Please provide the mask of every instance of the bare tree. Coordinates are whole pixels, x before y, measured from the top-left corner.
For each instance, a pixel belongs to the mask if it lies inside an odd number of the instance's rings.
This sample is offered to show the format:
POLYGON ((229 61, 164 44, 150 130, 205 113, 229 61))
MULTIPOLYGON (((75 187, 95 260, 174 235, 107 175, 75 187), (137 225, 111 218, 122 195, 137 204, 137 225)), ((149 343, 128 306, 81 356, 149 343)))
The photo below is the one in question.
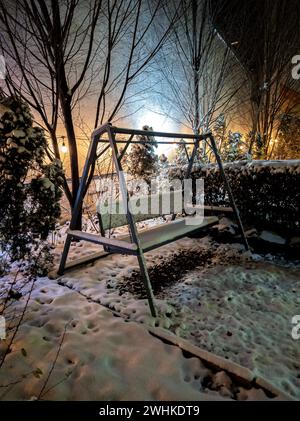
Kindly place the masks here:
POLYGON ((277 137, 281 114, 288 114, 292 112, 293 103, 287 94, 287 88, 294 88, 297 82, 292 79, 291 66, 291 60, 296 51, 299 39, 299 2, 287 0, 266 0, 262 1, 254 0, 243 2, 236 0, 212 0, 213 6, 217 11, 220 4, 231 17, 230 21, 224 20, 224 14, 215 13, 215 24, 227 43, 243 66, 248 80, 250 93, 249 101, 251 106, 252 133, 248 152, 252 152, 256 147, 257 157, 268 158, 272 150, 272 139, 277 137))
MULTIPOLYGON (((185 0, 180 2, 181 8, 180 13, 182 17, 172 28, 172 36, 159 55, 159 66, 163 76, 164 89, 162 94, 169 105, 169 116, 190 128, 196 133, 208 131, 218 114, 233 106, 232 100, 242 84, 241 80, 238 84, 236 76, 238 63, 232 55, 230 49, 215 30, 212 24, 212 12, 209 0, 185 0)), ((164 8, 168 19, 176 1, 164 8)))
POLYGON ((95 31, 101 8, 101 1, 91 0, 83 11, 82 21, 78 23, 77 28, 72 28, 75 18, 75 12, 78 5, 78 0, 70 0, 61 8, 58 2, 54 1, 48 2, 41 0, 37 2, 24 0, 9 2, 4 0, 0 2, 1 42, 1 48, 7 60, 7 75, 6 82, 8 91, 23 98, 36 112, 40 120, 41 125, 48 131, 52 142, 52 152, 48 152, 57 159, 61 159, 57 135, 58 121, 61 117, 66 133, 69 147, 72 189, 69 188, 65 179, 65 193, 72 207, 73 206, 79 185, 78 153, 73 118, 73 108, 81 89, 86 81, 85 78, 89 67, 93 59, 95 31))
MULTIPOLYGON (((73 208, 79 185, 78 143, 76 138, 75 127, 79 107, 88 104, 89 114, 94 113, 94 128, 105 121, 112 121, 126 102, 130 96, 128 92, 159 50, 168 36, 169 30, 177 16, 175 11, 167 27, 161 31, 155 43, 151 41, 150 30, 161 13, 162 1, 153 1, 150 5, 144 0, 67 0, 63 2, 40 0, 17 0, 13 2, 6 0, 0 0, 0 22, 1 28, 0 47, 7 62, 6 90, 23 98, 33 108, 40 120, 40 124, 49 132, 52 144, 48 157, 60 159, 58 136, 59 123, 62 123, 68 140, 72 189, 69 188, 66 179, 64 186, 67 198, 73 208)), ((137 88, 131 95, 137 94, 137 88)))

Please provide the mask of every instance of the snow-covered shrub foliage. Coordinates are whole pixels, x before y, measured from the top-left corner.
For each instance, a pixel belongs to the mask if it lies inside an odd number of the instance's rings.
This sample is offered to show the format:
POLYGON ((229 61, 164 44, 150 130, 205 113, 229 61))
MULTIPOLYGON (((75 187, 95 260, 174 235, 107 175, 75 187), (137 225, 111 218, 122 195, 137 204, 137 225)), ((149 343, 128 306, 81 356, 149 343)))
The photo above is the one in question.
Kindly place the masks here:
POLYGON ((180 139, 180 141, 175 150, 174 164, 175 164, 178 166, 182 166, 187 164, 187 159, 188 161, 187 154, 187 148, 186 143, 184 139, 180 139))
POLYGON ((225 154, 225 158, 224 156, 226 162, 232 162, 239 159, 240 154, 241 155, 240 151, 240 147, 242 143, 242 134, 238 132, 233 132, 229 131, 228 135, 227 146, 225 154))
MULTIPOLYGON (((225 171, 229 181, 241 215, 244 221, 255 226, 265 227, 289 231, 300 230, 300 161, 253 161, 250 163, 245 162, 225 164, 225 171)), ((208 204, 225 205, 229 205, 228 197, 224 190, 224 184, 217 166, 211 166, 202 169, 201 173, 193 174, 198 177, 204 177, 205 183, 205 199, 208 204)))
POLYGON ((165 154, 161 154, 159 157, 157 165, 158 169, 156 179, 155 177, 156 185, 156 191, 164 191, 169 190, 170 186, 169 177, 169 164, 167 156, 165 154))
POLYGON ((300 118, 289 114, 283 114, 280 119, 280 124, 277 138, 274 145, 274 149, 273 153, 276 159, 300 159, 300 118))
POLYGON ((222 112, 221 114, 217 116, 215 123, 213 127, 213 134, 220 150, 222 149, 222 145, 226 138, 227 129, 226 118, 224 114, 222 112))
POLYGON ((213 129, 213 134, 215 138, 218 148, 222 158, 226 162, 231 162, 239 160, 250 160, 251 156, 247 153, 249 140, 246 135, 245 137, 239 132, 233 132, 227 129, 226 119, 224 114, 220 114, 216 119, 213 129))
MULTIPOLYGON (((300 160, 292 160, 288 161, 251 161, 253 162, 242 161, 224 164, 224 168, 230 184, 243 221, 250 226, 254 226, 265 229, 266 228, 278 230, 284 233, 295 235, 296 232, 300 233, 300 160)), ((205 203, 209 205, 222 206, 230 206, 227 193, 224 188, 224 184, 218 168, 214 163, 200 168, 196 168, 192 173, 192 178, 203 178, 205 190, 205 203)), ((183 176, 184 172, 179 169, 171 176, 183 176)))
POLYGON ((45 241, 49 233, 55 226, 55 222, 60 214, 60 205, 62 178, 62 168, 59 161, 45 163, 47 145, 43 130, 38 127, 34 127, 32 117, 28 106, 14 97, 0 98, 0 248, 2 256, 9 256, 9 261, 32 259, 36 256, 41 256, 40 250, 43 250, 41 261, 49 260, 43 255, 47 248, 45 241))
MULTIPOLYGON (((157 144, 154 138, 150 136, 139 136, 137 140, 148 143, 136 143, 133 141, 128 155, 126 161, 128 171, 134 178, 139 179, 143 179, 149 186, 152 177, 155 173, 157 166, 158 157, 155 152, 155 148, 157 148, 157 144)), ((149 131, 153 131, 152 127, 144 126, 142 130, 149 131)))

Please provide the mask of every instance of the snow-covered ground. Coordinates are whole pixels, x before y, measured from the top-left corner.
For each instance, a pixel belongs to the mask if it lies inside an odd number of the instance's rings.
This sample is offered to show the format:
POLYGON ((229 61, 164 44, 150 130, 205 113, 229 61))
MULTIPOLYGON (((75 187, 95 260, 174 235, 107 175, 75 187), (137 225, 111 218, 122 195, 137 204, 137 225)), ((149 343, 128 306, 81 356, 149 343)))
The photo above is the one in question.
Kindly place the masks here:
MULTIPOLYGON (((163 327, 201 347, 249 368, 293 396, 300 398, 300 343, 291 337, 292 317, 300 312, 300 267, 265 260, 259 256, 243 252, 243 247, 237 244, 229 245, 219 245, 207 237, 201 239, 184 239, 146 254, 146 258, 151 274, 160 315, 158 319, 150 317, 146 299, 139 299, 143 291, 137 273, 138 267, 135 257, 114 255, 64 276, 59 282, 79 292, 85 296, 118 312, 125 318, 150 325, 163 327)), ((75 253, 81 248, 80 242, 74 249, 75 253)))
POLYGON ((196 358, 186 359, 179 348, 166 344, 150 335, 143 327, 133 323, 126 323, 123 319, 115 317, 111 312, 103 307, 88 301, 82 296, 46 279, 40 279, 36 285, 25 321, 4 366, 0 371, 1 399, 19 399, 24 400, 40 398, 50 400, 180 400, 209 400, 215 397, 222 398, 217 392, 206 393, 200 384, 211 372, 196 358), (44 388, 45 382, 56 358, 61 343, 61 348, 49 381, 44 388))
MULTIPOLYGON (((68 273, 57 280, 39 279, 36 283, 25 319, 4 365, 0 370, 1 399, 63 399, 118 400, 122 399, 161 400, 204 400, 229 398, 242 399, 267 399, 261 389, 246 390, 231 382, 224 372, 214 373, 197 358, 187 358, 178 347, 166 344, 149 334, 144 325, 163 327, 196 345, 249 368, 295 398, 300 399, 300 343, 291 337, 291 318, 300 311, 300 269, 292 265, 279 266, 243 252, 241 245, 219 245, 206 236, 202 239, 183 239, 146 254, 146 258, 153 281, 159 315, 157 319, 151 318, 137 275, 138 268, 136 258, 131 256, 112 255, 68 273), (43 386, 50 373, 49 381, 43 386)), ((96 246, 80 242, 72 244, 71 259, 97 250, 96 246)), ((55 249, 57 262, 62 252, 62 238, 55 249)), ((21 299, 15 306, 23 304, 21 299)))

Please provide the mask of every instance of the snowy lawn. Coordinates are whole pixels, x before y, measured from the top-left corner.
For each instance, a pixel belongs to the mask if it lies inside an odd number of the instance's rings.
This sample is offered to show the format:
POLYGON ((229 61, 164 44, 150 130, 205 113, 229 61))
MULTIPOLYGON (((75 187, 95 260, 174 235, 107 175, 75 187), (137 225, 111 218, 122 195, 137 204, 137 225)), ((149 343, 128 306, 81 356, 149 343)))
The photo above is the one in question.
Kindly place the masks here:
POLYGON ((127 323, 122 319, 113 316, 111 312, 98 304, 90 303, 78 293, 70 291, 54 282, 45 279, 38 281, 23 325, 4 366, 0 371, 1 399, 19 399, 24 400, 40 398, 50 400, 172 400, 211 400, 216 395, 221 398, 218 392, 204 393, 200 384, 210 371, 196 358, 188 359, 184 357, 180 349, 175 346, 167 345, 150 335, 143 327, 133 323, 127 323), (45 381, 54 365, 49 381, 44 388, 45 381))
MULTIPOLYGON (((249 256, 239 244, 219 245, 206 236, 202 239, 184 239, 146 254, 158 307, 160 311, 160 318, 154 319, 150 316, 144 292, 139 278, 136 257, 114 255, 65 275, 58 282, 79 292, 86 297, 112 309, 126 319, 168 329, 181 337, 202 348, 247 367, 294 397, 300 399, 300 343, 291 336, 292 325, 291 318, 300 312, 300 266, 269 261, 257 255, 249 256)), ((81 243, 74 246, 73 253, 81 249, 81 243)))
MULTIPOLYGON (((291 339, 291 317, 299 312, 300 302, 299 268, 291 267, 279 267, 267 262, 254 260, 237 245, 217 245, 207 237, 202 239, 184 239, 147 254, 147 260, 153 281, 160 317, 152 319, 138 279, 136 257, 113 255, 69 273, 57 280, 42 278, 36 282, 25 318, 10 352, 0 372, 0 399, 119 400, 200 400, 223 399, 268 399, 261 389, 246 390, 221 371, 213 372, 197 358, 189 358, 176 346, 167 344, 149 334, 143 325, 163 327, 197 345, 249 368, 296 398, 300 399, 300 343, 291 339)), ((97 249, 85 243, 75 243, 70 254, 77 257, 97 249)), ((57 261, 61 253, 62 243, 56 249, 57 261)), ((16 309, 22 305, 22 299, 14 304, 16 309)))

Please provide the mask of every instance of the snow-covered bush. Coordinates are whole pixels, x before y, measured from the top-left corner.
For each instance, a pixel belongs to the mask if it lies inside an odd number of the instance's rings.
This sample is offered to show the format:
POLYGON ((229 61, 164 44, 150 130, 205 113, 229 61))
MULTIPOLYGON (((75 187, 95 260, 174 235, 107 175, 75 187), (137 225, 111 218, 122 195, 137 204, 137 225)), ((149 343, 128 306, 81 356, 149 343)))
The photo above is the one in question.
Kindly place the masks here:
POLYGON ((251 158, 248 153, 248 145, 249 141, 248 136, 244 136, 239 132, 233 132, 227 128, 226 118, 224 114, 220 114, 216 119, 213 129, 213 133, 219 149, 222 159, 226 162, 232 162, 238 160, 250 160, 251 158))
POLYGON ((174 164, 178 165, 179 166, 186 165, 187 163, 187 148, 186 143, 184 139, 180 139, 180 141, 175 150, 174 164))
POLYGON ((274 148, 273 153, 276 159, 291 159, 300 158, 300 118, 289 114, 283 114, 280 119, 280 124, 277 138, 274 142, 274 148))
MULTIPOLYGON (((225 164, 225 171, 229 181, 242 217, 244 221, 250 224, 264 228, 268 227, 285 231, 300 231, 300 161, 254 161, 250 162, 240 162, 229 164, 225 164)), ((205 181, 205 199, 207 204, 222 205, 229 205, 228 197, 224 190, 224 185, 219 170, 214 164, 203 168, 192 175, 195 177, 203 177, 205 181)))
POLYGON ((229 131, 228 136, 224 159, 227 162, 232 162, 240 158, 240 154, 241 156, 240 149, 242 142, 242 134, 238 132, 233 132, 229 131))
POLYGON ((47 247, 46 240, 50 230, 55 227, 55 222, 60 214, 60 205, 62 178, 62 168, 59 161, 46 163, 46 157, 47 143, 42 129, 33 126, 33 120, 28 106, 14 97, 0 98, 0 245, 1 255, 9 258, 9 261, 26 260, 34 259, 34 256, 45 256, 39 261, 48 261, 45 255, 47 247))
POLYGON ((161 154, 159 157, 157 166, 158 168, 157 174, 155 178, 155 184, 156 192, 169 190, 170 186, 169 173, 169 162, 167 157, 165 154, 161 154))
MULTIPOLYGON (((150 136, 139 136, 138 140, 145 143, 136 143, 133 141, 128 155, 126 158, 126 164, 129 172, 134 178, 139 179, 143 179, 150 186, 151 179, 155 172, 157 168, 157 164, 158 158, 155 152, 155 148, 157 148, 157 144, 154 138, 150 136)), ((148 126, 144 126, 142 130, 149 131, 154 130, 148 126)))
MULTIPOLYGON (((224 168, 230 184, 243 221, 248 225, 263 228, 275 229, 283 233, 296 235, 296 232, 300 233, 300 160, 292 160, 288 161, 251 161, 253 162, 242 161, 224 164, 224 168)), ((205 203, 209 205, 222 206, 230 206, 227 194, 224 188, 224 184, 218 168, 215 164, 208 165, 196 168, 192 173, 192 178, 203 178, 205 190, 205 203)), ((171 176, 184 177, 184 170, 178 169, 171 176)))

